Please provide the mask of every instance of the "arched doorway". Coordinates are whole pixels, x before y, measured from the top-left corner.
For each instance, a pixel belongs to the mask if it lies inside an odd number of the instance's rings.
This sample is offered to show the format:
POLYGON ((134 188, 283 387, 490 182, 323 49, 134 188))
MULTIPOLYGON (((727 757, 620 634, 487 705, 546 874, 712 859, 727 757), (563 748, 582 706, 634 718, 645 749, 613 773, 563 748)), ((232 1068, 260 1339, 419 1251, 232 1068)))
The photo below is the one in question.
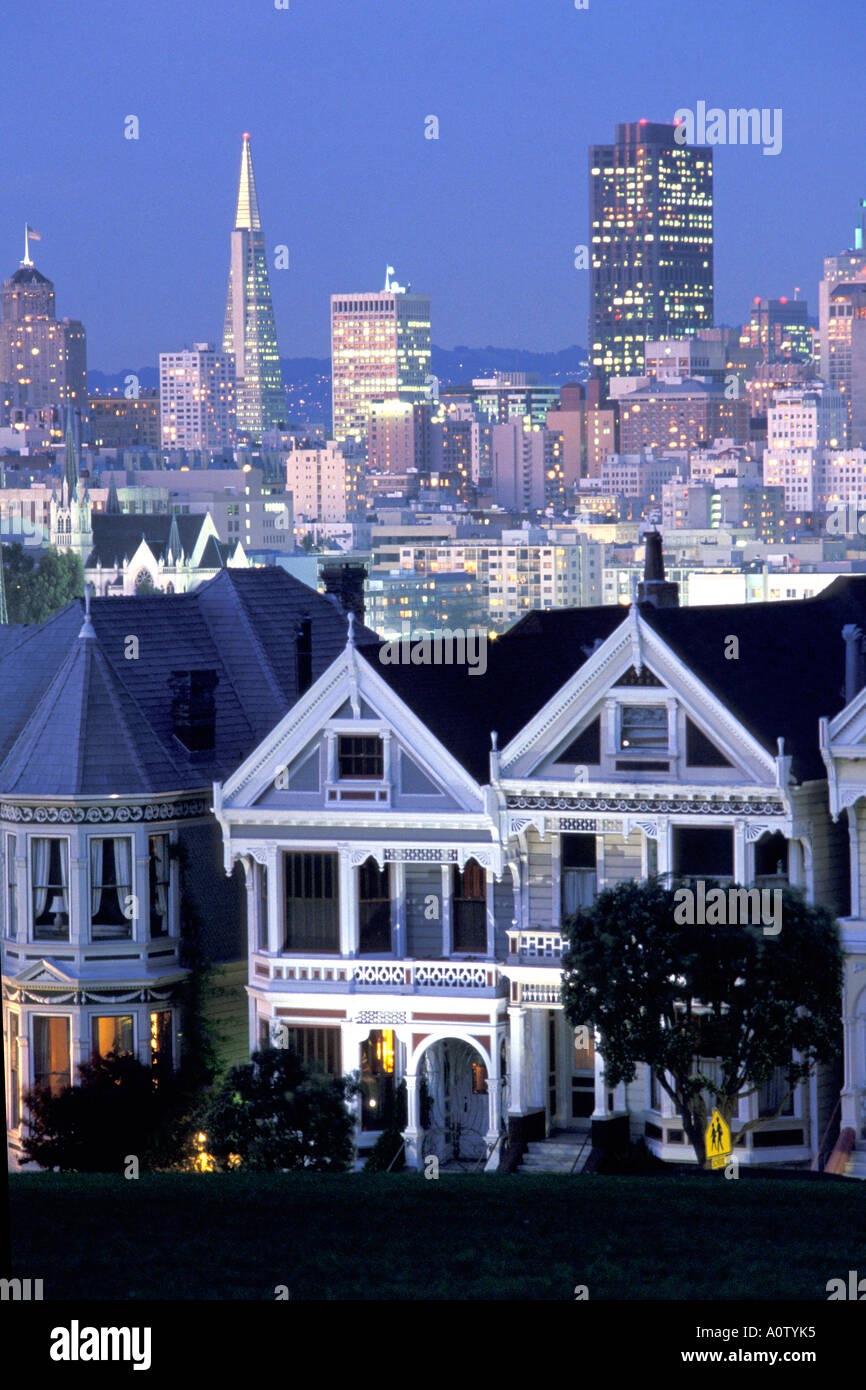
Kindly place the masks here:
POLYGON ((490 1108, 489 1086, 502 1084, 497 1080, 490 1080, 486 1061, 478 1048, 461 1038, 445 1038, 436 1041, 422 1055, 418 1069, 421 1098, 420 1126, 424 1131, 422 1154, 424 1158, 433 1155, 442 1163, 452 1162, 479 1161, 487 1157, 490 1108))

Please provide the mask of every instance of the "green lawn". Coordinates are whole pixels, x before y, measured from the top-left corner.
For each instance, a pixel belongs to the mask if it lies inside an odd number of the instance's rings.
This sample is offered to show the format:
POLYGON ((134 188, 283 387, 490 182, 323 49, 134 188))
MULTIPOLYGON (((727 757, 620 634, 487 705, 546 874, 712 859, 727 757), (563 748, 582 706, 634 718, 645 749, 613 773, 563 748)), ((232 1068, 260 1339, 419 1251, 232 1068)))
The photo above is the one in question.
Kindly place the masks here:
POLYGON ((866 1274, 866 1184, 685 1177, 597 1177, 444 1176, 434 1181, 415 1175, 146 1175, 137 1180, 38 1173, 10 1177, 14 1274, 44 1279, 44 1298, 273 1299, 276 1285, 287 1285, 291 1299, 573 1299, 575 1284, 587 1285, 590 1299, 826 1299, 826 1282, 855 1268, 866 1274))

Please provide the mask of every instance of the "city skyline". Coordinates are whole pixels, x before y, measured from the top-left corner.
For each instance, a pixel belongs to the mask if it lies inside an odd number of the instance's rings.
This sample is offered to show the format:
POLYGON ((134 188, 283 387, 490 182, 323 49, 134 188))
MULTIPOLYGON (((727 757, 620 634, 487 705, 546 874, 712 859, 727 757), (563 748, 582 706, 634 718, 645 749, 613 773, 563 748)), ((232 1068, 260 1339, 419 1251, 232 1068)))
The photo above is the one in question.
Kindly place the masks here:
MULTIPOLYGON (((429 12, 385 4, 370 18, 333 0, 244 13, 219 0, 193 26, 172 22, 173 46, 167 55, 139 43, 150 28, 169 25, 169 6, 158 0, 148 21, 107 11, 101 16, 102 51, 112 52, 111 69, 87 53, 28 114, 10 113, 11 166, 0 226, 12 273, 25 219, 44 234, 38 263, 59 288, 59 312, 87 323, 91 364, 104 372, 143 365, 179 343, 220 338, 226 232, 236 185, 236 143, 245 129, 253 134, 266 226, 277 332, 283 356, 327 356, 329 295, 378 288, 385 263, 433 301, 435 341, 554 349, 586 340, 589 276, 574 267, 574 246, 589 243, 586 152, 623 120, 671 121, 679 108, 716 105, 784 109, 784 142, 777 158, 765 159, 760 148, 719 147, 716 152, 716 321, 741 322, 753 297, 792 295, 796 286, 814 314, 822 259, 848 245, 861 191, 852 168, 852 137, 863 113, 853 50, 838 42, 846 14, 841 4, 786 6, 787 27, 735 0, 710 47, 697 19, 666 26, 666 7, 649 0, 635 25, 621 9, 577 9, 562 0, 517 50, 527 8, 511 1, 480 4, 469 13, 449 0, 429 12), (232 75, 216 112, 204 84, 175 82, 178 72, 209 72, 230 61, 232 75), (836 104, 827 112, 815 71, 832 73, 836 104), (616 60, 618 82, 595 60, 600 49, 616 60), (274 270, 274 246, 289 247, 289 268, 274 270), (104 99, 91 103, 89 78, 98 70, 104 99), (141 123, 137 140, 124 138, 124 123, 131 114, 141 123), (429 115, 439 120, 438 139, 424 138, 429 115)), ((74 19, 38 3, 27 19, 27 40, 41 35, 48 56, 66 42, 74 19)), ((13 73, 27 47, 8 21, 13 73)))

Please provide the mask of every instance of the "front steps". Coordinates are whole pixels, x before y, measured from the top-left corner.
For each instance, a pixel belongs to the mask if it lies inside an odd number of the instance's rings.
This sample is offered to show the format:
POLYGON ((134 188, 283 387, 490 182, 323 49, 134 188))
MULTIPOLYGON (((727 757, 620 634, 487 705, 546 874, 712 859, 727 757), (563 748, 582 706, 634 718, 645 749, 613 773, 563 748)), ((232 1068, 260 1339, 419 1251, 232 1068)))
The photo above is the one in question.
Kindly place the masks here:
POLYGON ((581 1172, 591 1152, 590 1132, 560 1131, 554 1133, 547 1140, 530 1142, 516 1171, 522 1174, 555 1173, 567 1174, 581 1172))
POLYGON ((866 1148, 857 1148, 850 1153, 848 1165, 845 1172, 845 1176, 851 1178, 857 1178, 866 1181, 866 1148))

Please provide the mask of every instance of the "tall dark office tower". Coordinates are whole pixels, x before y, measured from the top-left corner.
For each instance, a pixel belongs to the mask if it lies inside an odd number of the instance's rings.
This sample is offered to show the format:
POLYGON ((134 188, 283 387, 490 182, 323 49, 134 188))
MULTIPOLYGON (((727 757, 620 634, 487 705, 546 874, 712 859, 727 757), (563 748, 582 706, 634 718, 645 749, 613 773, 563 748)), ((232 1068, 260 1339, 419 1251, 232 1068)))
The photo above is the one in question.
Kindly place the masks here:
POLYGON ((611 377, 641 375, 644 361, 644 340, 680 338, 713 325, 713 182, 712 148, 680 143, 675 140, 675 126, 641 121, 617 125, 615 144, 590 146, 591 293, 588 360, 606 387, 611 377))
POLYGON ((235 359, 237 422, 238 436, 260 444, 263 431, 285 422, 287 414, 286 399, 281 372, 263 234, 255 186, 248 133, 244 132, 235 227, 231 234, 231 261, 222 351, 233 353, 235 359))

